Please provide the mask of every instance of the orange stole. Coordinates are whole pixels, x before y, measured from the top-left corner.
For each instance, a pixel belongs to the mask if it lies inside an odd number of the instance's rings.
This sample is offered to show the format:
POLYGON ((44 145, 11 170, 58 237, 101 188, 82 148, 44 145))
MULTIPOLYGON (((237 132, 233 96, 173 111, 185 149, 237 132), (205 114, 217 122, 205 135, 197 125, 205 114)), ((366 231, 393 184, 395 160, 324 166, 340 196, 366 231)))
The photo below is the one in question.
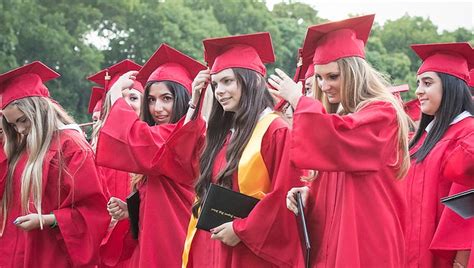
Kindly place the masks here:
MULTIPOLYGON (((246 147, 243 152, 238 165, 238 181, 239 189, 241 193, 261 199, 270 191, 271 183, 267 169, 261 153, 261 145, 263 137, 271 123, 280 116, 274 113, 269 113, 262 118, 257 124, 246 147)), ((182 267, 187 268, 188 259, 191 246, 196 230, 197 219, 192 214, 188 227, 187 234, 182 257, 182 267)))

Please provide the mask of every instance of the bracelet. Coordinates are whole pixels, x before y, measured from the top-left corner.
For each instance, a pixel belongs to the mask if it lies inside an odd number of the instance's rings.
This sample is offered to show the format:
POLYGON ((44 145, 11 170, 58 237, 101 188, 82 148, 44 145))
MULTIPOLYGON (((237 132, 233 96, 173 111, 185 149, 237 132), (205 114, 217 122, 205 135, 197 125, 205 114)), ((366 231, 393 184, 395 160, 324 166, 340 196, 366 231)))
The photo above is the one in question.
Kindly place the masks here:
POLYGON ((50 215, 52 215, 54 219, 54 221, 50 226, 51 229, 53 229, 57 227, 58 226, 58 222, 57 222, 56 218, 53 213, 50 213, 50 215))
POLYGON ((188 104, 189 106, 189 108, 194 109, 198 108, 197 107, 192 101, 191 99, 188 104))

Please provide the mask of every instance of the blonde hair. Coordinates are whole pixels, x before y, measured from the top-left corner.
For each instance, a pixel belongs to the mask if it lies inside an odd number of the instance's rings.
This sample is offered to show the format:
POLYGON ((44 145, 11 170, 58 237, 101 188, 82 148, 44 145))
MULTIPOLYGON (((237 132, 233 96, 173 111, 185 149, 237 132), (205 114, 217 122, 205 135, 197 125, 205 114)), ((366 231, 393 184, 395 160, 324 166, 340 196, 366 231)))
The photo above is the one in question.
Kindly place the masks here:
POLYGON ((11 195, 13 175, 16 165, 23 152, 28 152, 28 156, 26 164, 21 177, 21 191, 20 200, 23 213, 29 213, 29 206, 30 198, 40 218, 40 227, 43 228, 42 215, 42 188, 43 166, 46 154, 54 137, 57 133, 62 125, 75 123, 73 119, 56 103, 47 98, 41 97, 29 97, 13 101, 9 106, 13 105, 23 112, 31 124, 28 134, 24 136, 20 135, 3 117, 2 124, 5 135, 5 142, 4 147, 8 162, 7 184, 1 206, 3 219, 2 233, 5 224, 8 205, 11 200, 11 195))
POLYGON ((107 93, 101 109, 99 119, 95 122, 94 123, 92 127, 91 141, 91 146, 95 154, 96 150, 98 137, 100 131, 105 123, 105 121, 110 111, 112 105, 111 102, 111 95, 107 93))
MULTIPOLYGON (((99 119, 94 123, 91 138, 91 146, 95 154, 96 152, 99 133, 102 128, 103 127, 112 107, 111 94, 107 93, 102 106, 100 115, 99 119)), ((137 189, 137 186, 141 181, 146 179, 146 176, 139 174, 129 173, 131 181, 131 190, 133 191, 137 189)), ((144 105, 145 101, 142 99, 141 105, 144 105)), ((143 121, 142 115, 140 115, 140 119, 143 121)))
POLYGON ((410 162, 408 147, 408 134, 410 123, 409 118, 405 112, 400 102, 389 92, 388 88, 389 84, 385 76, 378 72, 363 59, 358 57, 348 57, 342 58, 336 61, 340 70, 342 82, 341 91, 341 104, 344 114, 357 112, 370 103, 376 101, 381 101, 390 103, 396 112, 398 125, 398 142, 397 161, 392 165, 396 165, 398 170, 397 175, 397 179, 403 178, 409 170, 410 162))

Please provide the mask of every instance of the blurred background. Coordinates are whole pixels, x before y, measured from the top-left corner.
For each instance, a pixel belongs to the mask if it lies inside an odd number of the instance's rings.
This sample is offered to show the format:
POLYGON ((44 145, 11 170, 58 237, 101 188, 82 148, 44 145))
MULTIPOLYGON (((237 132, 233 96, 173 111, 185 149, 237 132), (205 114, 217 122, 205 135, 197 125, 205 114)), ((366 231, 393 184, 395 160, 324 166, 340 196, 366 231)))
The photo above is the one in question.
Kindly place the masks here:
POLYGON ((474 46, 473 1, 444 1, 418 2, 381 0, 368 2, 354 1, 286 1, 228 0, 94 0, 74 1, 69 0, 0 0, 0 74, 34 60, 40 60, 57 70, 63 76, 47 84, 53 96, 79 123, 91 121, 87 109, 92 83, 86 80, 87 76, 126 58, 141 64, 164 42, 203 62, 202 40, 206 38, 263 31, 269 31, 272 36, 277 62, 269 67, 271 74, 276 66, 293 75, 296 65, 297 50, 301 46, 308 26, 331 20, 338 20, 353 16, 376 13, 376 22, 367 46, 367 60, 378 70, 390 76, 393 85, 410 84, 410 92, 402 94, 404 99, 413 99, 416 86, 416 72, 420 63, 408 45, 418 43, 449 42, 469 42, 474 46))

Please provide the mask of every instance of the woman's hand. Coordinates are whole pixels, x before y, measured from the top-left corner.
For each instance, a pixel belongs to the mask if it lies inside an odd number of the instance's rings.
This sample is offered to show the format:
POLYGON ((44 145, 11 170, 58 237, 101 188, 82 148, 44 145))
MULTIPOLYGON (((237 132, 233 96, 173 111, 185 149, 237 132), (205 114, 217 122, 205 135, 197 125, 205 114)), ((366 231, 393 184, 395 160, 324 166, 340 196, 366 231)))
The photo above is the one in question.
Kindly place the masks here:
POLYGON ((138 74, 138 71, 130 71, 120 76, 118 80, 114 83, 110 89, 108 94, 112 95, 111 96, 111 105, 113 105, 117 100, 123 96, 122 91, 133 87, 134 80, 136 79, 136 75, 138 74))
POLYGON ((293 188, 289 191, 288 192, 286 200, 287 208, 291 211, 298 215, 298 211, 296 197, 296 193, 300 192, 301 194, 302 200, 303 202, 303 206, 306 206, 308 197, 309 195, 309 187, 305 186, 303 187, 299 187, 293 188))
POLYGON ((121 220, 125 219, 129 217, 128 212, 128 208, 127 204, 123 201, 115 197, 111 197, 108 203, 107 204, 107 209, 109 213, 109 214, 113 219, 118 221, 121 220))
POLYGON ((210 230, 212 234, 210 239, 214 239, 219 240, 223 243, 227 245, 232 247, 236 245, 241 241, 239 237, 235 234, 233 227, 233 223, 232 222, 228 222, 221 225, 210 230))
POLYGON ((192 97, 191 99, 194 106, 197 106, 199 99, 203 89, 205 90, 204 86, 206 88, 210 81, 210 71, 208 67, 206 70, 203 70, 199 72, 195 78, 192 83, 192 97))
POLYGON ((296 108, 299 99, 302 95, 302 82, 295 83, 292 78, 291 78, 285 73, 281 69, 276 68, 275 70, 276 74, 271 75, 267 82, 277 90, 269 89, 270 93, 271 93, 279 97, 284 99, 290 103, 293 108, 296 108))
MULTIPOLYGON (((34 213, 18 217, 14 222, 15 225, 20 228, 26 231, 29 231, 37 229, 41 227, 39 214, 34 213)), ((47 215, 42 215, 43 224, 43 228, 45 226, 49 226, 53 224, 55 220, 55 218, 54 214, 51 214, 47 215)))
POLYGON ((205 70, 203 70, 199 72, 195 78, 192 83, 192 95, 189 108, 185 118, 184 125, 188 123, 191 119, 196 109, 201 95, 203 90, 205 91, 210 81, 210 69, 208 68, 205 70))

